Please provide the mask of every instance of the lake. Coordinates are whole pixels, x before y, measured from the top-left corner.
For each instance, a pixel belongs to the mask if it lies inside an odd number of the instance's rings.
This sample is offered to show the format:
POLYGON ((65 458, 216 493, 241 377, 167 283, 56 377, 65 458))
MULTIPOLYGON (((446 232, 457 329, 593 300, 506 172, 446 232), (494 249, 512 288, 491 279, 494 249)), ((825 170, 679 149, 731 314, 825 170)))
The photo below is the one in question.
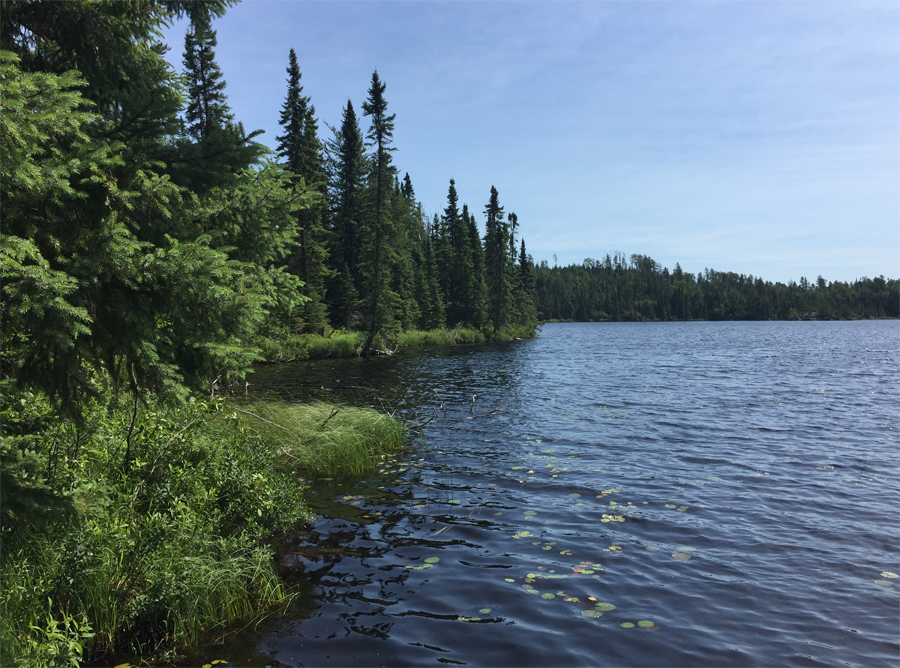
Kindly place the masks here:
POLYGON ((547 324, 535 339, 498 345, 443 348, 379 358, 314 362, 261 368, 254 379, 253 394, 307 401, 339 398, 395 411, 414 428, 430 419, 409 449, 367 480, 311 480, 310 498, 321 519, 311 530, 288 538, 280 548, 279 569, 310 599, 238 637, 215 655, 239 665, 304 666, 588 666, 896 666, 900 660, 900 422, 900 325, 897 321, 547 324))

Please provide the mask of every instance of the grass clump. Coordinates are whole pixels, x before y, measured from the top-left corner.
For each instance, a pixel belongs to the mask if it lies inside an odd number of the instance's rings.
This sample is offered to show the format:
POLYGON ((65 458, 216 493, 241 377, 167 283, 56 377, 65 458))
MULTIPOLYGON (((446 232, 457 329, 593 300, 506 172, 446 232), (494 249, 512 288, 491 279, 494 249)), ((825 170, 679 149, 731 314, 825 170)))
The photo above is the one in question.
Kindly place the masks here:
POLYGON ((373 471, 387 453, 399 450, 403 444, 403 428, 400 422, 370 409, 320 403, 300 404, 281 402, 249 402, 238 407, 243 428, 276 445, 288 465, 292 464, 316 475, 361 475, 373 471))

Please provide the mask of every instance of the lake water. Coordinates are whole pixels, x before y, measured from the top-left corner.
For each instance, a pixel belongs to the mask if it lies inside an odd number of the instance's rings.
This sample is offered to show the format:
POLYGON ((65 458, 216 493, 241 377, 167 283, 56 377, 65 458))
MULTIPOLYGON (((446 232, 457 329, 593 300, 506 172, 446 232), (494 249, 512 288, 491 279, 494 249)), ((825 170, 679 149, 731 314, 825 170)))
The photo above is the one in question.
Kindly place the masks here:
POLYGON ((306 666, 424 666, 441 664, 487 666, 897 666, 900 660, 900 401, 900 323, 874 322, 653 323, 550 324, 533 340, 493 346, 452 347, 367 360, 339 360, 261 368, 252 392, 307 401, 340 397, 397 411, 414 426, 432 418, 410 449, 368 480, 315 480, 310 495, 322 521, 284 544, 278 567, 311 599, 226 646, 223 657, 239 665, 306 666))

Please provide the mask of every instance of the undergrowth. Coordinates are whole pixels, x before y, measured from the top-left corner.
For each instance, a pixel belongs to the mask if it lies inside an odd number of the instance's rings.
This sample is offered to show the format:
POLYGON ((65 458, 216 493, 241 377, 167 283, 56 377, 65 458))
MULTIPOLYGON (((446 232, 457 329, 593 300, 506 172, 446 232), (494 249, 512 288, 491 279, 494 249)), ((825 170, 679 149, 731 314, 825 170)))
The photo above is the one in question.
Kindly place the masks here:
POLYGON ((77 666, 82 659, 100 663, 123 656, 170 662, 178 649, 227 632, 236 621, 250 620, 291 599, 275 571, 268 539, 311 520, 297 470, 355 473, 367 468, 366 459, 401 445, 402 429, 398 422, 370 411, 339 407, 254 404, 250 407, 230 405, 222 399, 198 400, 177 408, 123 402, 90 406, 81 424, 57 421, 46 402, 34 394, 4 392, 0 416, 3 420, 0 549, 0 666, 77 666), (244 414, 249 409, 272 424, 244 414))

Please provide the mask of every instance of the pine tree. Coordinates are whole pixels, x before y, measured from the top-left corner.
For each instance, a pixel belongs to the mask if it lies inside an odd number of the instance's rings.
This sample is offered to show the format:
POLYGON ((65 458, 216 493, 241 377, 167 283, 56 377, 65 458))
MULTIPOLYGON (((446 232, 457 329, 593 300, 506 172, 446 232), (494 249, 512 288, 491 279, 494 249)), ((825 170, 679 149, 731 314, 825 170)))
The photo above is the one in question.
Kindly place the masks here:
POLYGON ((217 45, 216 31, 211 28, 211 18, 209 13, 202 8, 192 13, 189 29, 185 36, 184 63, 186 72, 189 103, 185 113, 188 133, 198 141, 210 138, 216 128, 223 127, 234 118, 227 104, 224 92, 226 84, 222 77, 221 71, 216 63, 214 50, 217 45))
POLYGON ((395 115, 387 115, 387 103, 384 97, 385 85, 380 79, 376 70, 372 76, 367 101, 363 103, 364 115, 371 117, 371 125, 367 137, 376 150, 371 160, 369 179, 372 197, 367 244, 366 276, 369 306, 367 316, 368 337, 363 347, 363 355, 367 356, 375 337, 383 327, 391 323, 390 297, 387 293, 388 276, 386 239, 389 235, 391 223, 388 208, 392 174, 390 153, 394 150, 390 145, 392 141, 395 115))

